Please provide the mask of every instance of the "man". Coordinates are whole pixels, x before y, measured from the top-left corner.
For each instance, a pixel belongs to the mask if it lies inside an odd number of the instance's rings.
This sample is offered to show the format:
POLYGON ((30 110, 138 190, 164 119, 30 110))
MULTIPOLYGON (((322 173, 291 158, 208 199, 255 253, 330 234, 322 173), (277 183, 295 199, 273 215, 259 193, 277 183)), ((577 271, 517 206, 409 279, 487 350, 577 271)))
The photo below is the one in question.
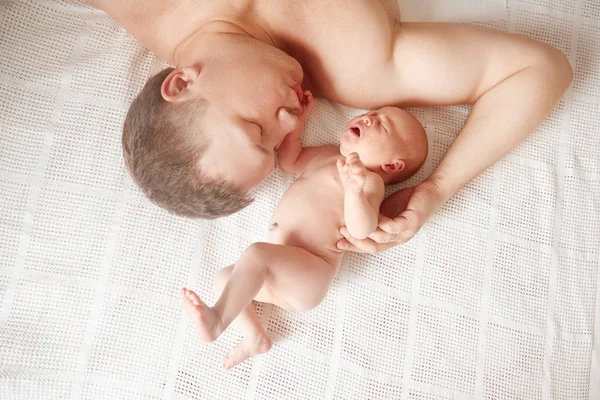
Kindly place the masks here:
POLYGON ((166 70, 151 79, 131 107, 125 124, 123 141, 126 161, 135 180, 154 202, 180 215, 214 217, 237 211, 249 203, 247 193, 273 171, 275 152, 284 143, 298 138, 307 115, 303 111, 303 88, 317 95, 355 108, 372 109, 387 105, 405 106, 474 104, 470 117, 448 152, 430 177, 419 185, 391 195, 382 206, 382 213, 393 218, 364 241, 348 237, 338 243, 339 248, 375 252, 409 240, 430 216, 461 187, 516 146, 540 124, 572 81, 572 70, 565 56, 550 46, 529 39, 465 25, 424 23, 401 23, 396 0, 142 0, 92 0, 125 27, 140 43, 177 68, 166 70))

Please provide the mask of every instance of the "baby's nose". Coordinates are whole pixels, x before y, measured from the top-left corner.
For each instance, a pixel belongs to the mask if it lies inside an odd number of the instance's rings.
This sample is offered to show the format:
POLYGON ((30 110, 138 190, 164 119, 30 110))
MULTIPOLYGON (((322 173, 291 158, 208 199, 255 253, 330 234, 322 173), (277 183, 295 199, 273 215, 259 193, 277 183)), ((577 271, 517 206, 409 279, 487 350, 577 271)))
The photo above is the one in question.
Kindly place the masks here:
POLYGON ((364 117, 363 115, 362 121, 365 125, 370 126, 373 124, 373 120, 369 115, 365 115, 364 117))

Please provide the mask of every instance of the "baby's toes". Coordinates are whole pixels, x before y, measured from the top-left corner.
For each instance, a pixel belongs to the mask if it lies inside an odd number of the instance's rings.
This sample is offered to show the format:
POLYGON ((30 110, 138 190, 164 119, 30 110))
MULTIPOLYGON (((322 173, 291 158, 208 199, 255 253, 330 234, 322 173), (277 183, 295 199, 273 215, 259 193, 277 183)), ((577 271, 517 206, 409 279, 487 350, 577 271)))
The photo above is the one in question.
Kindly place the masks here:
POLYGON ((191 291, 188 290, 187 296, 190 301, 195 305, 198 305, 202 304, 202 303, 200 299, 195 292, 191 291))

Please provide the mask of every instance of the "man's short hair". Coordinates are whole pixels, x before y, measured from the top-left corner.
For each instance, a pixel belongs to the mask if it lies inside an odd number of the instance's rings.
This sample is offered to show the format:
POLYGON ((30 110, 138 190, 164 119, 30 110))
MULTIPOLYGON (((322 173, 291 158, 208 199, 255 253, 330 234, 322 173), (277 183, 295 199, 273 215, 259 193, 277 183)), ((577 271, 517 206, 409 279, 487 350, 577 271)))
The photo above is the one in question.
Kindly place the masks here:
POLYGON ((200 158, 211 143, 203 133, 200 121, 206 105, 205 100, 191 100, 174 103, 167 102, 162 98, 161 87, 164 80, 174 69, 168 68, 150 78, 140 93, 131 104, 124 123, 122 141, 125 163, 133 179, 149 199, 169 212, 186 217, 212 219, 232 214, 249 205, 253 201, 246 194, 228 184, 225 180, 203 177, 199 165, 200 158))

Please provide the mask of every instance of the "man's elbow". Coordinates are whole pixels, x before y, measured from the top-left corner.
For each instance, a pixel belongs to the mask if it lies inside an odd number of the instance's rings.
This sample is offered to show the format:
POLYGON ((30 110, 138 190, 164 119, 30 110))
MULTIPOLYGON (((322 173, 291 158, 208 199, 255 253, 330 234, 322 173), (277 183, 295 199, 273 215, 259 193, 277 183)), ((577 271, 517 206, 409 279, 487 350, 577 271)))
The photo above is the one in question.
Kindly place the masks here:
POLYGON ((543 51, 542 56, 539 58, 538 65, 545 70, 551 80, 562 93, 569 87, 573 79, 573 69, 567 57, 559 50, 551 46, 545 45, 543 51))

